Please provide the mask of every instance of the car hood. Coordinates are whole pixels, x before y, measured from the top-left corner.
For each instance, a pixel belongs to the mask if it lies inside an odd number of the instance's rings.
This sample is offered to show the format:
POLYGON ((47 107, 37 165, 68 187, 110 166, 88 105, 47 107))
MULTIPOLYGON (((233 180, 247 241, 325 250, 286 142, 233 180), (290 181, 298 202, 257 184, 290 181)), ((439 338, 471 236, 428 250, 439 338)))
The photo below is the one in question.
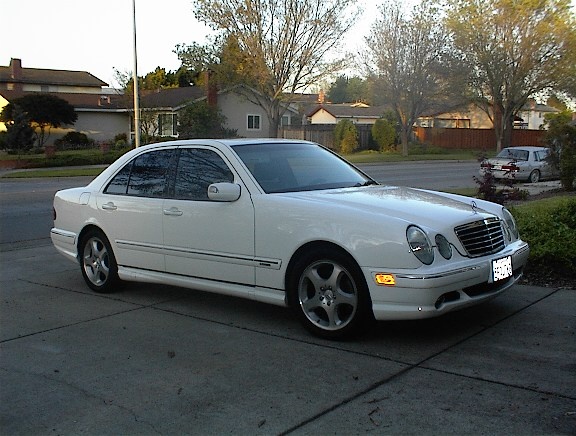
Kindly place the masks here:
POLYGON ((406 187, 383 186, 379 185, 366 187, 321 191, 316 191, 280 194, 280 195, 312 201, 317 204, 326 207, 344 208, 363 212, 389 216, 409 222, 433 228, 440 229, 482 219, 491 216, 497 216, 502 206, 481 200, 467 197, 406 187))

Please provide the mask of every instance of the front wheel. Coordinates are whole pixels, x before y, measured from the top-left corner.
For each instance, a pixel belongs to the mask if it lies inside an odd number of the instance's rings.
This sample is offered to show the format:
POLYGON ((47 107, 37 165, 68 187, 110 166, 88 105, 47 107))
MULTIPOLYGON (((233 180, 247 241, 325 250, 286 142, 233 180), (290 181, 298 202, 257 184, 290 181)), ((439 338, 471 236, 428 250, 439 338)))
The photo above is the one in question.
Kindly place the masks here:
POLYGON ((115 290, 118 281, 118 269, 116 261, 109 242, 105 235, 100 230, 91 230, 83 236, 79 245, 80 264, 83 277, 88 286, 93 290, 100 293, 109 293, 115 290))
POLYGON ((536 183, 540 181, 540 171, 536 170, 534 170, 530 173, 529 180, 532 183, 536 183))
POLYGON ((328 250, 317 250, 305 256, 296 262, 288 289, 290 303, 304 327, 317 336, 330 339, 341 339, 356 333, 364 323, 372 318, 370 299, 366 283, 361 271, 354 261, 346 255, 336 251, 328 250))

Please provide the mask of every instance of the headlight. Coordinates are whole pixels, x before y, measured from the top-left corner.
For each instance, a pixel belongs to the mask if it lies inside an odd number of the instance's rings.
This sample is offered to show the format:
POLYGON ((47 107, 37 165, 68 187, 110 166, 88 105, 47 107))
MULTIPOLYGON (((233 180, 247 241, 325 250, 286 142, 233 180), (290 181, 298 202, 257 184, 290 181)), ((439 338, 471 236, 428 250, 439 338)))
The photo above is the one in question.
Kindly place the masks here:
POLYGON ((421 229, 415 226, 410 226, 407 230, 407 240, 410 247, 410 251, 424 264, 429 265, 433 262, 434 258, 433 248, 431 243, 425 232, 421 229))
POLYGON ((508 209, 504 208, 501 210, 506 224, 510 232, 516 239, 519 237, 519 233, 514 218, 508 209))
POLYGON ((435 238, 435 242, 438 249, 438 250, 442 256, 443 257, 448 260, 452 257, 452 248, 450 244, 446 238, 442 235, 441 234, 437 234, 435 238))

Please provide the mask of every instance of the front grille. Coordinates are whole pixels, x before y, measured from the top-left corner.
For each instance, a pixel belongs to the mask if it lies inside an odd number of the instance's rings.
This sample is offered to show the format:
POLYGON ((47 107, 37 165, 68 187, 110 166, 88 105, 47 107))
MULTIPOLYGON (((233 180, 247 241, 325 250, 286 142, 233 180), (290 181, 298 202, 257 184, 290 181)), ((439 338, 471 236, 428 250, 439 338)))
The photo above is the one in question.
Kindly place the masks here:
POLYGON ((470 257, 477 257, 498 252, 504 248, 504 233, 499 219, 495 218, 489 218, 483 220, 459 226, 455 228, 456 234, 470 257))

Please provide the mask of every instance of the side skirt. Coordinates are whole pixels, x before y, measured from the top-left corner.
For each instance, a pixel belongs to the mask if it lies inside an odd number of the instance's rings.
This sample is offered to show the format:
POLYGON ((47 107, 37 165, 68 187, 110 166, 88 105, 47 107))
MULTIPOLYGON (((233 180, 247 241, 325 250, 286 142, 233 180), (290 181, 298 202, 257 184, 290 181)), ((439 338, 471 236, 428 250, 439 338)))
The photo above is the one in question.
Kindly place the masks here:
POLYGON ((236 297, 249 299, 279 306, 287 306, 286 295, 283 290, 249 286, 239 284, 215 281, 192 277, 175 275, 156 271, 143 270, 135 268, 123 266, 119 266, 118 273, 121 280, 151 283, 164 284, 214 293, 236 297))

